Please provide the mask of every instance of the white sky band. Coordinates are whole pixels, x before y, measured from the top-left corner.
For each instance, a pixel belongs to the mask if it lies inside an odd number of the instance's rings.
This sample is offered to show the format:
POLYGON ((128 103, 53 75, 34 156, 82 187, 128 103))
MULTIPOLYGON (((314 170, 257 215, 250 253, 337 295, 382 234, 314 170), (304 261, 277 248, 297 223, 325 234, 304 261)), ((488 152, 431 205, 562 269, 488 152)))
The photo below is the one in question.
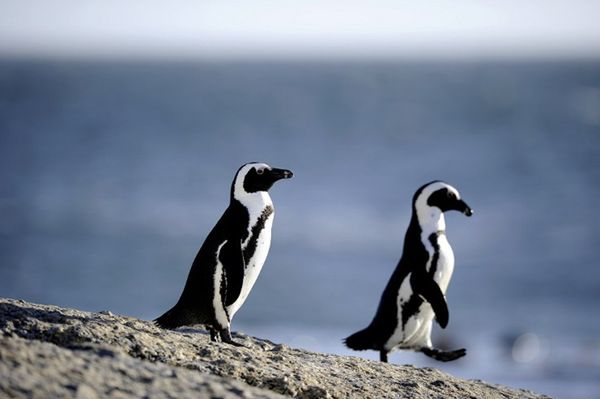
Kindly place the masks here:
POLYGON ((451 2, 337 1, 305 2, 256 0, 221 2, 171 1, 139 1, 93 0, 87 1, 67 0, 48 2, 40 0, 5 0, 0 3, 0 56, 109 57, 224 58, 252 58, 425 57, 461 58, 482 57, 600 57, 600 25, 596 22, 600 11, 600 2, 592 0, 534 0, 523 2, 512 0, 501 2, 462 0, 451 2))

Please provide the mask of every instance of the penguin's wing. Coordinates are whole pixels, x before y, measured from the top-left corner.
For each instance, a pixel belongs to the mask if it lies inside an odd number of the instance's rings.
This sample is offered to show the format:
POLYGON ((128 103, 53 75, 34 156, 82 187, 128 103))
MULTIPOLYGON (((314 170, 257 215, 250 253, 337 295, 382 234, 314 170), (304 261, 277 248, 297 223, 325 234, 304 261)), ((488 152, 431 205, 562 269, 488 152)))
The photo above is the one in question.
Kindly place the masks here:
POLYGON ((410 281, 413 291, 417 294, 423 297, 426 301, 430 303, 435 313, 438 324, 443 328, 447 326, 449 318, 449 313, 447 304, 444 296, 438 284, 424 271, 416 271, 411 273, 410 281))
POLYGON ((227 288, 225 298, 225 305, 229 306, 237 300, 241 292, 243 284, 245 265, 240 237, 231 237, 224 246, 219 256, 219 259, 224 266, 227 282, 227 288))

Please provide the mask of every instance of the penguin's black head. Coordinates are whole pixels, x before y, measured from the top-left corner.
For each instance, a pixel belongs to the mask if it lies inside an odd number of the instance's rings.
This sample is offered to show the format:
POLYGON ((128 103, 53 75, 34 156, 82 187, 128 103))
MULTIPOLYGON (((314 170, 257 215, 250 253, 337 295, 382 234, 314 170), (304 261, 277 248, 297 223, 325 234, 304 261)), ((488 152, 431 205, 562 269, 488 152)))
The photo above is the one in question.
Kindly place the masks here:
POLYGON ((445 187, 439 188, 429 195, 427 199, 427 205, 439 208, 443 212, 454 210, 461 212, 467 216, 471 216, 473 213, 472 209, 461 199, 456 189, 448 185, 445 187))
POLYGON ((232 195, 236 196, 236 193, 240 195, 264 191, 268 191, 278 180, 291 178, 293 174, 290 170, 274 168, 266 164, 253 162, 243 165, 238 171, 232 185, 232 195))
POLYGON ((430 207, 435 207, 439 209, 443 212, 454 210, 458 211, 468 216, 472 216, 473 210, 461 199, 457 190, 448 184, 440 181, 433 181, 420 188, 415 195, 414 201, 415 205, 422 202, 422 200, 426 198, 426 205, 430 207))

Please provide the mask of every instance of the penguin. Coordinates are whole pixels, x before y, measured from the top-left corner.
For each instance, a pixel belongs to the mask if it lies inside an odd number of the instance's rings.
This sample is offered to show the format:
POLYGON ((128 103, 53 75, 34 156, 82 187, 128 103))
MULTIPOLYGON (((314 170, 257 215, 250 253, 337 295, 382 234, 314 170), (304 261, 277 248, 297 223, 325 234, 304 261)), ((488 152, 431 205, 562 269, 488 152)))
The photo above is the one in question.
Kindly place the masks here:
POLYGON ((455 360, 466 354, 466 349, 447 351, 434 348, 431 341, 431 333, 434 316, 438 324, 444 329, 448 324, 449 314, 445 296, 454 268, 454 255, 446 236, 445 212, 455 210, 471 217, 473 210, 462 200, 458 191, 446 182, 436 180, 428 183, 418 189, 412 198, 412 216, 405 236, 402 256, 383 293, 375 316, 368 327, 351 335, 344 340, 346 346, 354 350, 376 350, 380 352, 380 361, 388 362, 388 353, 398 349, 418 351, 436 360, 445 362, 455 360))
POLYGON ((210 333, 211 342, 219 340, 237 346, 242 346, 232 339, 230 329, 231 320, 246 300, 255 283, 265 261, 270 247, 274 207, 268 191, 278 180, 291 178, 293 174, 290 170, 273 168, 264 163, 253 162, 242 165, 236 173, 231 185, 229 206, 205 239, 194 260, 181 296, 175 306, 153 321, 160 327, 171 329, 186 325, 203 324, 210 333))

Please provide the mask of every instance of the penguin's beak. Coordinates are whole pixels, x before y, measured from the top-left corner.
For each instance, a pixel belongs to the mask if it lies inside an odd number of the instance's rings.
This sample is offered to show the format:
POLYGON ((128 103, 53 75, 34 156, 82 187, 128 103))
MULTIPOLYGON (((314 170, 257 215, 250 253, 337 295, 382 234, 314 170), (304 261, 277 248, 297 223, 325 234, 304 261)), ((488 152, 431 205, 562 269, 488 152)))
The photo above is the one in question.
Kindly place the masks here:
POLYGON ((274 181, 276 181, 282 179, 288 179, 293 177, 293 172, 289 170, 276 168, 271 168, 270 173, 274 181))
POLYGON ((460 211, 460 212, 469 217, 473 215, 473 210, 462 200, 458 200, 457 203, 456 210, 460 211))

